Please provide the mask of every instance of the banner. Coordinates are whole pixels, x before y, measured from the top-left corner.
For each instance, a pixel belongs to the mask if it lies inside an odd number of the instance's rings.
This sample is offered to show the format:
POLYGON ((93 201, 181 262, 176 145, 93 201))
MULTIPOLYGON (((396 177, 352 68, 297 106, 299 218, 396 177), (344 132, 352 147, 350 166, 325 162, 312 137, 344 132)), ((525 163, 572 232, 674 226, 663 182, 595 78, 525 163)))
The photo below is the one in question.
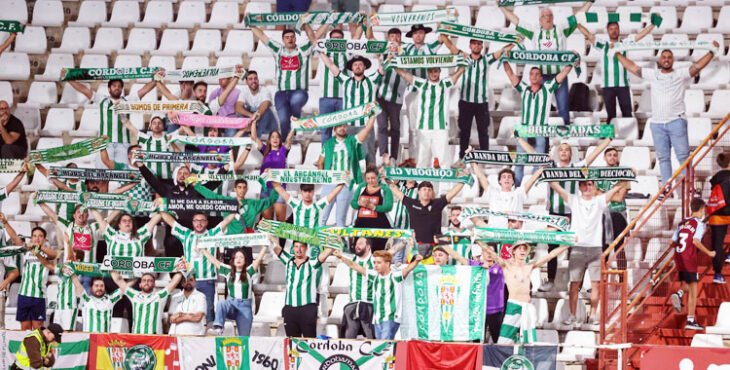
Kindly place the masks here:
POLYGON ((434 369, 466 369, 471 370, 477 368, 480 345, 476 344, 463 344, 435 343, 419 341, 409 341, 407 344, 407 362, 406 369, 411 370, 434 369))
POLYGON ((64 161, 82 157, 93 154, 101 150, 106 148, 109 142, 108 138, 97 137, 95 138, 85 140, 72 144, 53 148, 37 150, 31 150, 29 154, 30 163, 39 163, 44 162, 46 163, 64 161))
POLYGON ((535 345, 520 347, 521 355, 514 355, 514 347, 510 346, 486 345, 483 348, 483 370, 520 369, 529 369, 552 370, 556 370, 558 347, 555 345, 535 345))
POLYGON ((464 155, 463 162, 466 163, 492 164, 505 165, 548 165, 553 163, 553 162, 549 154, 537 153, 525 153, 501 151, 477 150, 472 150, 464 155))
POLYGON ((278 237, 307 244, 309 246, 319 246, 323 248, 330 248, 343 250, 344 246, 337 236, 326 233, 310 228, 277 221, 267 220, 261 220, 257 227, 257 231, 268 233, 278 237))
POLYGON ((367 40, 356 40, 334 39, 325 39, 317 41, 315 48, 319 51, 331 53, 351 53, 360 55, 365 54, 383 54, 387 52, 397 53, 400 47, 395 46, 387 41, 367 40))
POLYGON ((82 168, 60 167, 51 166, 49 170, 49 178, 68 179, 92 180, 126 182, 135 182, 143 180, 139 170, 116 170, 92 168, 82 168))
POLYGON ((158 68, 159 67, 128 67, 126 68, 62 68, 60 74, 60 81, 83 81, 106 80, 118 79, 125 80, 129 80, 153 78, 154 75, 158 68))
POLYGON ((306 118, 300 118, 291 122, 292 130, 305 131, 319 130, 326 128, 333 127, 361 120, 374 114, 377 115, 382 111, 381 107, 375 102, 371 102, 362 105, 339 111, 306 118))
MULTIPOLYGON (((580 2, 580 0, 498 0, 498 6, 503 7, 523 6, 527 5, 550 4, 560 3, 567 2, 580 2)), ((589 1, 591 0, 586 0, 589 1)))
MULTIPOLYGON (((51 350, 54 354, 55 360, 54 366, 46 369, 69 370, 83 370, 87 369, 87 365, 89 352, 90 334, 86 333, 68 332, 64 332, 62 343, 51 345, 51 350)), ((20 348, 22 342, 26 335, 32 332, 28 330, 26 331, 2 330, 0 336, 0 346, 2 346, 4 354, 0 363, 1 369, 8 369, 15 361, 15 354, 20 348)))
POLYGON ((455 55, 422 55, 408 56, 402 55, 394 56, 385 63, 385 69, 412 69, 435 68, 449 68, 468 65, 463 55, 459 54, 455 55))
POLYGON ((469 39, 473 39, 485 41, 507 43, 511 43, 516 45, 521 49, 524 47, 520 44, 523 39, 519 36, 485 29, 477 27, 450 22, 441 22, 437 30, 438 33, 456 36, 468 37, 469 39))
POLYGON ((359 23, 363 21, 364 16, 357 12, 319 12, 315 13, 306 13, 300 16, 295 26, 295 31, 300 32, 304 24, 317 25, 329 25, 333 26, 341 24, 354 23, 359 23))
POLYGON ((526 125, 515 125, 515 136, 524 138, 539 137, 582 137, 605 138, 611 138, 615 137, 615 130, 614 125, 610 124, 590 125, 562 125, 558 126, 548 125, 526 125))
POLYGON ((537 231, 532 231, 512 229, 506 229, 486 228, 474 227, 474 239, 486 242, 511 243, 518 241, 527 241, 536 244, 538 243, 551 244, 574 245, 577 241, 577 235, 573 232, 537 231))
POLYGON ((612 48, 609 49, 608 54, 608 58, 613 58, 615 54, 626 51, 647 50, 663 50, 667 49, 672 50, 682 49, 707 50, 717 53, 717 49, 712 42, 706 41, 641 41, 637 42, 624 42, 614 43, 612 48))
POLYGON ((200 238, 196 247, 209 249, 216 248, 235 248, 255 246, 270 246, 271 244, 268 234, 262 233, 249 233, 245 234, 237 234, 218 236, 208 236, 200 238))
POLYGON ((556 66, 575 65, 576 74, 579 76, 581 72, 579 66, 574 64, 580 59, 580 55, 572 51, 556 51, 534 50, 512 50, 502 54, 498 62, 498 67, 500 66, 505 62, 512 62, 518 64, 526 64, 542 66, 556 66))
POLYGON ((0 32, 17 33, 23 33, 25 29, 25 26, 20 23, 21 22, 10 20, 0 20, 0 32))
POLYGON ((88 369, 131 370, 129 369, 162 370, 179 368, 179 364, 175 364, 178 360, 177 338, 171 336, 118 334, 90 334, 90 349, 88 363, 88 369))
POLYGON ((546 168, 542 173, 538 179, 538 183, 556 181, 586 181, 590 180, 594 181, 613 180, 620 180, 636 181, 636 176, 631 168, 625 167, 590 167, 576 168, 568 167, 566 168, 546 168))
POLYGON ((317 229, 321 232, 344 237, 354 237, 377 238, 383 238, 387 239, 391 238, 398 239, 406 239, 413 236, 413 231, 404 229, 389 229, 367 228, 339 227, 324 227, 317 229))
POLYGON ((238 180, 255 181, 259 181, 261 177, 259 174, 255 173, 243 174, 238 174, 230 172, 223 174, 192 174, 185 179, 185 184, 186 186, 192 183, 212 181, 233 181, 238 180))
POLYGON ((179 101, 156 102, 119 102, 112 106, 112 111, 118 114, 127 113, 142 113, 146 114, 176 112, 205 114, 209 109, 204 103, 193 100, 177 100, 179 101))
POLYGON ((392 27, 397 26, 407 26, 419 24, 431 24, 446 21, 453 22, 457 21, 456 9, 451 7, 443 9, 429 10, 406 12, 394 12, 374 14, 367 18, 367 22, 369 26, 388 26, 392 27))
MULTIPOLYGON (((249 126, 251 119, 244 117, 232 117, 212 116, 201 114, 194 114, 187 112, 178 113, 170 115, 170 121, 175 124, 186 126, 199 127, 206 127, 229 128, 241 129, 249 126)), ((209 108, 205 107, 205 111, 209 108)))
POLYGON ((177 142, 189 145, 202 146, 226 146, 233 147, 253 145, 254 143, 250 137, 219 137, 189 136, 176 136, 172 138, 171 142, 177 142))
POLYGON ((166 208, 168 212, 183 211, 209 212, 218 214, 225 213, 237 213, 239 208, 239 203, 237 199, 199 199, 177 198, 166 198, 166 208))
POLYGON ((294 169, 278 169, 272 168, 265 171, 260 177, 265 181, 271 181, 281 183, 316 184, 332 184, 349 183, 352 179, 350 174, 346 171, 326 170, 294 169))
POLYGON ((16 173, 21 172, 23 168, 25 163, 25 159, 16 159, 0 158, 0 173, 16 173))
MULTIPOLYGON (((244 21, 246 27, 251 27, 289 25, 296 24, 304 13, 302 12, 282 12, 278 13, 250 13, 245 16, 244 21)), ((328 14, 331 12, 308 12, 311 14, 328 14)))
POLYGON ((402 180, 407 181, 411 180, 419 182, 423 181, 442 182, 455 182, 464 183, 469 185, 473 184, 474 180, 470 174, 464 170, 450 169, 415 168, 400 167, 385 167, 385 177, 395 180, 402 180))
POLYGON ((404 282, 402 289, 402 311, 400 332, 403 339, 418 339, 440 341, 478 341, 483 339, 486 302, 486 288, 489 282, 488 270, 478 266, 450 266, 418 265, 404 282))
POLYGON ((236 370, 240 369, 247 370, 285 370, 285 356, 284 343, 287 338, 275 337, 202 337, 182 336, 177 338, 177 344, 179 349, 181 370, 236 370))
POLYGON ((208 78, 213 79, 218 79, 234 77, 236 74, 236 66, 229 66, 227 67, 213 67, 189 69, 173 70, 169 70, 161 71, 156 75, 156 79, 165 80, 173 82, 199 80, 208 78))
POLYGON ((207 153, 185 152, 172 152, 162 151, 164 152, 138 150, 136 153, 136 158, 144 162, 186 163, 190 163, 209 164, 207 163, 222 164, 229 163, 231 160, 231 153, 207 153))
POLYGON ((287 357, 286 369, 290 370, 331 369, 349 369, 372 370, 395 369, 395 351, 396 341, 385 341, 367 340, 363 341, 346 339, 315 339, 289 338, 287 342, 287 357))
POLYGON ((567 217, 554 215, 546 215, 518 212, 507 213, 498 211, 494 211, 488 208, 467 207, 463 207, 458 219, 463 222, 465 220, 474 217, 504 217, 508 219, 545 223, 560 230, 564 231, 568 230, 570 226, 570 222, 567 217))
POLYGON ((37 203, 82 203, 83 199, 82 198, 83 193, 79 192, 58 191, 48 190, 39 190, 34 200, 37 203))
POLYGON ((185 260, 180 257, 129 257, 106 255, 100 267, 100 271, 116 271, 122 273, 130 273, 138 277, 145 273, 163 273, 186 272, 188 271, 185 260))

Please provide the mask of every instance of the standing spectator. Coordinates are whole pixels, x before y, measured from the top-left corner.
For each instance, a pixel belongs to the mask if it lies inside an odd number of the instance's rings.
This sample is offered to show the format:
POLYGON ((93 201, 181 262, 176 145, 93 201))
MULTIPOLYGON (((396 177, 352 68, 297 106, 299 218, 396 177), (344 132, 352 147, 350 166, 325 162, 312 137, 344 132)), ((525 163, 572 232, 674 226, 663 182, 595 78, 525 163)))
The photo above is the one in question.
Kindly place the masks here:
POLYGON ((280 13, 285 12, 307 12, 311 5, 311 0, 276 0, 276 12, 280 13))
MULTIPOLYGON (((21 254, 20 263, 22 273, 16 313, 16 319, 21 325, 21 330, 32 330, 40 328, 46 320, 46 297, 45 288, 47 284, 49 270, 44 266, 48 264, 47 260, 54 260, 57 256, 57 252, 46 245, 46 230, 40 227, 36 227, 32 230, 31 237, 31 242, 26 245, 27 251, 21 254), (45 265, 41 260, 46 260, 45 265)), ((22 245, 22 241, 15 235, 14 241, 16 245, 22 245)))
MULTIPOLYGON (((248 191, 248 181, 241 179, 235 181, 234 185, 235 197, 229 197, 224 195, 220 195, 200 184, 196 184, 194 188, 197 191, 206 199, 236 199, 239 203, 239 210, 240 220, 235 220, 228 226, 226 234, 239 234, 253 232, 253 228, 257 217, 265 210, 273 206, 280 196, 276 192, 271 192, 268 198, 262 199, 247 199, 246 195, 248 191)), ((250 151, 250 145, 246 150, 250 151)), ((229 214, 222 214, 225 217, 229 214)))
MULTIPOLYGON (((374 165, 370 165, 366 170, 365 175, 365 182, 361 183, 355 190, 351 201, 351 206, 357 211, 354 223, 354 227, 361 228, 376 228, 387 229, 392 227, 386 214, 392 209, 393 199, 393 195, 388 186, 383 186, 378 178, 378 173, 377 169, 374 165)), ((381 238, 374 238, 371 241, 373 251, 384 250, 387 239, 381 238)))
POLYGON ((272 104, 273 98, 269 89, 260 87, 258 75, 257 71, 249 70, 246 76, 246 84, 249 89, 243 89, 242 93, 240 94, 236 103, 236 112, 242 116, 251 118, 257 120, 257 124, 258 134, 263 136, 279 130, 279 124, 272 110, 272 104))
MULTIPOLYGON (((332 0, 332 12, 345 12, 358 13, 360 10, 360 0, 332 0)), ((357 23, 348 23, 349 29, 352 33, 353 32, 358 29, 357 23)), ((338 27, 342 28, 342 25, 338 25, 338 27)), ((363 28, 358 28, 361 30, 363 28)))
POLYGON ((92 278, 90 293, 87 291, 80 281, 78 276, 71 271, 71 279, 74 285, 76 295, 81 298, 80 306, 82 310, 83 324, 83 331, 88 332, 103 333, 107 333, 111 332, 112 311, 115 304, 122 298, 122 294, 119 289, 115 289, 111 294, 106 294, 106 286, 103 278, 97 277, 92 278))
MULTIPOLYGON (((448 230, 443 234, 449 237, 450 244, 449 245, 457 254, 468 261, 472 260, 473 256, 471 247, 472 245, 470 238, 464 236, 467 234, 471 234, 471 230, 467 227, 467 223, 471 224, 471 222, 467 221, 463 223, 458 219, 462 211, 462 206, 452 206, 449 211, 449 223, 448 230)), ((450 264, 456 265, 459 262, 453 257, 450 264)))
MULTIPOLYGON (((155 151, 159 152, 174 151, 170 141, 173 134, 166 134, 166 129, 165 124, 162 118, 158 116, 153 116, 149 122, 149 132, 142 132, 127 119, 122 119, 123 124, 133 135, 137 137, 138 143, 142 150, 149 151, 155 151)), ((155 175, 164 179, 169 179, 172 175, 172 163, 158 162, 148 162, 146 165, 150 167, 152 171, 155 175)))
MULTIPOLYGON (((604 246, 606 248, 619 236, 628 225, 627 221, 628 217, 627 211, 627 207, 625 199, 627 194, 631 187, 630 182, 626 182, 625 185, 618 190, 610 201, 608 208, 609 212, 609 219, 606 225, 610 224, 610 228, 606 234, 608 237, 604 246)), ((615 147, 611 146, 604 151, 604 158, 607 167, 619 167, 619 155, 618 151, 615 147)), ((604 193, 610 190, 618 181, 615 180, 596 181, 596 186, 599 191, 604 193)), ((626 269, 626 260, 625 251, 622 249, 617 256, 617 261, 619 269, 626 269)), ((623 238, 615 245, 620 246, 623 242, 623 238)))
MULTIPOLYGON (((260 167, 260 174, 270 168, 279 169, 283 169, 287 168, 287 155, 292 146, 292 142, 295 131, 289 131, 285 142, 282 142, 282 134, 278 131, 272 131, 269 136, 265 145, 259 138, 257 128, 258 122, 254 121, 251 128, 251 138, 256 143, 257 149, 263 154, 263 160, 260 167)), ((275 216, 277 221, 284 221, 286 218, 286 205, 283 198, 279 197, 273 207, 262 211, 262 218, 271 219, 275 216)), ((265 187, 260 194, 260 199, 267 199, 274 190, 271 182, 267 182, 265 187)))
MULTIPOLYGON (((356 338, 361 331, 364 337, 371 339, 375 338, 373 323, 373 293, 373 282, 368 277, 351 270, 349 276, 349 303, 344 306, 342 317, 342 327, 341 332, 344 333, 344 338, 356 338)), ((354 263, 366 269, 373 270, 372 245, 370 240, 360 236, 355 242, 354 251, 355 256, 350 260, 354 263)))
MULTIPOLYGON (((493 344, 498 342, 499 334, 504 316, 505 296, 505 280, 504 273, 502 269, 491 254, 481 253, 483 261, 483 265, 489 269, 489 284, 487 288, 487 296, 486 323, 488 327, 488 332, 493 344)), ((492 249, 492 246, 487 247, 492 249)))
POLYGON ((7 101, 0 100, 0 157, 5 158, 22 159, 28 155, 28 144, 23 123, 16 117, 10 113, 10 107, 7 101))
POLYGON ((169 331, 170 335, 205 335, 205 319, 208 309, 205 295, 196 289, 196 281, 195 274, 191 274, 182 283, 182 291, 172 296, 170 305, 169 316, 169 321, 171 325, 169 331))
MULTIPOLYGON (((664 191, 664 196, 668 196, 672 186, 667 183, 672 175, 671 150, 673 146, 678 161, 681 165, 689 156, 689 147, 684 99, 686 87, 712 59, 715 54, 714 50, 710 51, 688 68, 675 71, 673 68, 674 58, 672 50, 662 50, 658 63, 659 70, 652 68, 643 68, 618 52, 616 56, 619 61, 629 72, 649 82, 650 86, 652 113, 650 128, 657 158, 659 162, 662 184, 666 184, 664 191)), ((712 41, 716 49, 720 46, 716 41, 712 41)))
POLYGON ((118 285, 121 292, 132 301, 134 314, 132 328, 132 334, 163 334, 162 329, 162 315, 167 298, 182 280, 182 273, 176 273, 166 287, 158 292, 154 292, 156 278, 154 274, 150 273, 144 273, 141 278, 139 284, 139 290, 132 288, 136 279, 127 283, 116 271, 111 271, 112 280, 118 285))
MULTIPOLYGON (((336 78, 336 76, 327 64, 323 63, 324 67, 321 84, 322 88, 322 96, 319 101, 319 114, 325 114, 343 110, 342 87, 342 82, 336 78)), ((344 71, 349 57, 351 57, 350 53, 326 52, 325 54, 340 71, 344 71)), ((340 29, 333 29, 329 35, 329 39, 344 39, 344 32, 340 29)), ((320 130, 322 143, 326 142, 332 135, 332 127, 320 130)), ((317 30, 318 34, 322 30, 330 26, 324 25, 317 30)), ((338 0, 334 0, 336 3, 338 0)))
POLYGON ((92 209, 91 211, 95 218, 100 224, 99 228, 104 234, 104 238, 107 244, 107 255, 113 256, 136 257, 141 257, 145 255, 145 245, 150 239, 156 225, 160 222, 161 218, 160 214, 154 214, 148 223, 137 228, 133 217, 127 213, 123 213, 120 211, 114 211, 108 216, 109 221, 105 220, 98 210, 92 209))
MULTIPOLYGON (((389 216, 392 221, 392 225, 394 229, 411 229, 410 222, 410 218, 407 210, 401 199, 400 201, 396 196, 394 200, 394 205, 389 216)), ((411 180, 406 181, 399 181, 395 183, 398 188, 404 195, 404 197, 418 199, 418 182, 411 180)), ((393 264, 401 263, 405 262, 405 249, 402 249, 393 255, 393 264)), ((394 241, 397 242, 405 242, 404 238, 394 241)), ((384 163, 388 163, 388 160, 384 160, 384 163)))
MULTIPOLYGON (((15 257, 2 257, 0 260, 0 278, 5 278, 0 283, 0 330, 5 329, 5 304, 10 285, 20 274, 15 262, 15 257)), ((5 243, 6 235, 14 245, 22 245, 22 242, 2 212, 0 212, 0 247, 6 247, 5 243)))
MULTIPOLYGON (((50 272, 60 278, 57 287, 57 293, 55 298, 56 306, 53 313, 53 323, 60 325, 65 330, 75 330, 78 311, 78 303, 76 297, 73 293, 74 288, 71 279, 62 276, 64 264, 56 265, 44 258, 38 258, 42 265, 50 272)), ((73 261, 70 257, 66 256, 64 263, 73 261)))
POLYGON ((724 250, 724 242, 730 220, 730 206, 726 205, 718 204, 718 199, 730 200, 730 152, 722 152, 716 157, 716 162, 722 169, 713 175, 710 181, 712 192, 708 204, 709 222, 712 240, 712 250, 716 253, 713 259, 713 268, 714 274, 713 283, 720 284, 727 283, 722 274, 723 262, 730 263, 730 256, 726 260, 724 250))
POLYGON ((26 164, 16 176, 4 187, 0 189, 0 207, 2 206, 2 202, 9 196, 9 194, 13 192, 23 179, 28 171, 30 165, 26 164))
MULTIPOLYGON (((216 102, 220 104, 220 108, 214 115, 225 117, 237 117, 236 104, 240 97, 241 90, 234 87, 238 84, 239 78, 237 77, 218 78, 220 87, 213 91, 209 99, 209 106, 216 102), (228 95, 222 98, 223 91, 230 91, 228 95), (231 89, 226 88, 231 86, 235 86, 231 89)), ((233 137, 239 129, 234 128, 228 128, 224 130, 224 137, 233 137)))

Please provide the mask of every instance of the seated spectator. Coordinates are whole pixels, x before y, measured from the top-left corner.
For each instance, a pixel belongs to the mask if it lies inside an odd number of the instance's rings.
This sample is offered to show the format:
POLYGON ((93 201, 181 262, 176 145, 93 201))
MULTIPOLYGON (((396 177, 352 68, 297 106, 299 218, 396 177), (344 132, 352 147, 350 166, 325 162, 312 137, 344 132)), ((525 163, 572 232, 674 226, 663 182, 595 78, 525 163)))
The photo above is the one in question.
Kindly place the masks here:
POLYGON ((267 135, 273 131, 279 131, 279 123, 272 110, 272 104, 273 98, 270 90, 266 88, 260 88, 257 71, 249 70, 246 76, 246 83, 249 89, 243 89, 242 93, 238 96, 238 100, 236 103, 236 112, 242 116, 251 118, 257 121, 258 135, 267 135))
POLYGON ((2 100, 0 103, 0 157, 5 158, 22 159, 28 155, 28 144, 23 124, 19 119, 10 113, 10 107, 7 101, 2 100))

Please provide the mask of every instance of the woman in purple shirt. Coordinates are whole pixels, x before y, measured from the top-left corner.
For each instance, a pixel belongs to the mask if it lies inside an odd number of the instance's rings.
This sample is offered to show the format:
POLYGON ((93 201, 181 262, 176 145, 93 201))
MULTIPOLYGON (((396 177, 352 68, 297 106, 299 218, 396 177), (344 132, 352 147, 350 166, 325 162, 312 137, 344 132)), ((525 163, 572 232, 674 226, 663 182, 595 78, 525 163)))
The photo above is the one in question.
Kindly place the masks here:
MULTIPOLYGON (((260 174, 269 168, 274 168, 283 169, 287 167, 286 158, 291 147, 295 130, 290 130, 285 143, 282 143, 282 138, 279 131, 272 131, 268 136, 267 142, 265 144, 258 138, 256 129, 257 121, 256 117, 251 123, 251 138, 256 143, 258 150, 263 154, 263 160, 260 169, 260 174)), ((286 221, 286 204, 280 196, 272 208, 267 209, 262 212, 262 218, 271 220, 275 213, 277 221, 286 221)), ((260 199, 267 199, 271 191, 275 191, 270 182, 267 182, 266 188, 261 190, 260 199)))
POLYGON ((474 248, 472 259, 469 263, 471 265, 476 265, 488 267, 490 278, 487 290, 486 324, 493 343, 497 343, 498 338, 504 316, 505 300, 505 284, 504 275, 502 269, 489 255, 485 255, 481 253, 481 248, 474 248))

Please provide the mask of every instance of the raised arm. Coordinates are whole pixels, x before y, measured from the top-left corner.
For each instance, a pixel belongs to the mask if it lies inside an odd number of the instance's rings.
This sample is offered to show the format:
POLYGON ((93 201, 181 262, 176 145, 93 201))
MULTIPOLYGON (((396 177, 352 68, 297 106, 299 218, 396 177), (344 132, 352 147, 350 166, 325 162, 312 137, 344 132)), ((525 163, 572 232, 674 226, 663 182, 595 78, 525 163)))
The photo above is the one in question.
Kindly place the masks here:
POLYGON ((177 221, 176 220, 172 215, 167 212, 159 212, 158 215, 160 215, 162 219, 162 221, 172 227, 177 221))
POLYGON ((596 39, 595 35, 592 33, 586 28, 581 24, 577 24, 577 29, 585 36, 586 40, 588 40, 591 45, 595 43, 596 39))
POLYGON ((158 92, 164 96, 167 100, 173 101, 175 100, 179 100, 179 97, 173 94, 172 93, 167 87, 164 83, 163 81, 156 81, 156 85, 158 92))
POLYGON ((217 99, 218 104, 222 106, 226 101, 231 93, 235 88, 239 81, 243 73, 243 65, 235 65, 235 71, 234 75, 231 80, 226 87, 220 94, 217 99))
POLYGON ((452 83, 455 84, 459 81, 458 80, 465 71, 465 67, 464 66, 460 66, 457 70, 451 77, 452 83))
POLYGON ((505 72, 513 87, 517 87, 520 83, 520 79, 513 71, 511 65, 506 60, 503 64, 504 68, 504 72, 505 72))
POLYGON ((264 257, 266 254, 268 248, 267 246, 263 246, 259 252, 259 253, 256 259, 252 262, 251 266, 254 270, 259 271, 260 266, 263 261, 264 257))
POLYGON ((0 223, 7 232, 9 238, 13 245, 18 246, 23 245, 23 241, 18 235, 7 219, 4 213, 0 212, 0 223))
MULTIPOLYGON (((55 271, 55 266, 41 253, 40 252, 40 248, 38 252, 34 251, 33 250, 34 255, 38 258, 39 262, 47 269, 52 272, 55 271)), ((48 257, 51 259, 55 258, 55 256, 52 258, 48 257)))
POLYGON ((649 34, 656 26, 655 25, 650 23, 650 24, 637 34, 635 35, 634 40, 634 41, 638 42, 639 41, 649 34))
POLYGON ((287 151, 291 150, 291 149, 293 142, 293 138, 296 132, 296 130, 290 130, 285 140, 284 145, 286 147, 287 151))
POLYGON ((152 80, 152 81, 147 82, 143 87, 138 90, 137 94, 139 99, 141 99, 148 93, 152 90, 153 90, 156 85, 156 81, 152 80))
POLYGON ((595 160, 600 155, 601 155, 611 142, 613 138, 605 138, 605 139, 601 141, 597 147, 592 151, 592 153, 585 158, 586 166, 590 166, 595 160))
POLYGON ((224 233, 225 232, 229 224, 235 219, 238 214, 238 213, 233 212, 229 214, 219 223, 219 225, 224 233))
MULTIPOLYGON (((573 67, 573 65, 565 65, 561 70, 559 74, 555 76, 555 81, 559 84, 566 80, 567 77, 570 71, 573 67)), ((577 66, 580 62, 579 58, 575 63, 577 66)))
POLYGON ((397 74, 403 78, 408 84, 413 85, 414 81, 414 78, 413 74, 410 73, 398 68, 395 69, 395 70, 397 74))
MULTIPOLYGON (((67 191, 74 191, 62 181, 60 180, 55 178, 51 178, 49 172, 42 164, 38 163, 35 164, 37 170, 42 174, 52 183, 60 190, 67 191)), ((7 189, 9 188, 9 184, 6 188, 7 189)), ((108 159, 108 154, 107 157, 108 159)), ((8 193, 10 192, 9 190, 8 193)))
POLYGON ((582 13, 586 12, 590 9, 592 5, 595 0, 588 0, 578 9, 574 11, 574 14, 582 13))
POLYGON ((85 289, 83 285, 82 285, 78 276, 75 273, 70 276, 74 287, 74 292, 76 296, 82 296, 85 289))
MULTIPOLYGON (((38 203, 38 205, 54 224, 59 221, 58 220, 58 216, 56 212, 52 209, 45 203, 38 203)), ((36 202, 37 197, 38 193, 36 192, 35 191, 32 195, 33 201, 36 202)))
POLYGON ((6 185, 5 190, 7 194, 9 194, 15 190, 15 189, 20 183, 25 175, 28 171, 28 163, 26 159, 26 162, 19 173, 6 185))
POLYGON ((155 226, 161 221, 162 217, 159 213, 155 213, 155 214, 151 216, 150 220, 145 226, 150 234, 151 235, 153 234, 155 226))
POLYGON ((507 261, 501 258, 501 256, 495 252, 493 248, 487 244, 481 241, 476 241, 476 242, 481 248, 484 254, 488 254, 500 267, 504 267, 507 265, 507 261))
POLYGON ((544 166, 540 167, 537 171, 536 170, 524 185, 523 184, 524 188, 525 194, 527 194, 535 184, 540 177, 545 168, 544 166))
MULTIPOLYGON (((485 190, 488 189, 489 185, 488 177, 486 176, 477 163, 473 162, 470 165, 472 169, 472 173, 476 176, 478 181, 481 188, 485 190)), ((470 146, 469 149, 467 149, 466 153, 470 152, 472 149, 470 146)))
POLYGON ((139 135, 139 130, 136 126, 132 124, 127 115, 120 115, 120 119, 122 122, 125 128, 126 128, 136 137, 140 136, 139 135))
POLYGON ((324 25, 319 28, 317 32, 315 32, 312 28, 310 24, 306 23, 302 25, 302 29, 305 33, 309 41, 312 45, 315 45, 319 38, 321 38, 326 32, 328 30, 325 28, 330 26, 328 25, 324 25))
POLYGON ((73 81, 68 81, 69 84, 76 90, 82 94, 88 99, 92 99, 93 97, 93 92, 91 89, 80 82, 71 80, 73 81))
POLYGON ((209 262, 215 266, 216 270, 220 269, 221 264, 222 264, 214 255, 209 252, 207 248, 199 248, 196 243, 196 247, 195 247, 197 252, 203 254, 209 262))
MULTIPOLYGON (((516 26, 519 24, 519 17, 514 13, 512 9, 505 7, 498 6, 498 7, 508 21, 516 26)), ((499 0, 497 0, 497 3, 499 3, 499 0)))
POLYGON ((547 255, 538 260, 536 260, 533 264, 533 269, 538 268, 539 268, 551 260, 557 257, 569 248, 570 248, 570 245, 563 245, 553 250, 547 255))
POLYGON ((362 275, 366 275, 367 274, 367 270, 362 266, 356 263, 352 260, 343 256, 339 250, 335 250, 333 253, 336 257, 340 259, 347 267, 353 270, 362 275))
MULTIPOLYGON (((712 60, 715 54, 715 50, 710 50, 701 58, 690 66, 689 71, 691 77, 695 77, 712 60)), ((714 48, 719 48, 719 44, 717 41, 713 41, 714 48)))
POLYGON ((459 182, 445 195, 447 202, 451 202, 451 200, 459 194, 463 188, 465 184, 461 182, 459 182))
POLYGON ((182 273, 178 271, 177 275, 176 273, 166 287, 166 289, 168 293, 172 293, 174 289, 178 286, 183 277, 182 273))
POLYGON ((100 158, 102 162, 107 168, 108 169, 114 169, 115 165, 115 163, 109 156, 108 152, 106 148, 100 150, 100 158))
POLYGON ((17 33, 11 33, 7 39, 0 45, 0 54, 2 54, 12 43, 15 39, 17 35, 17 33))
POLYGON ((469 261, 458 253, 449 245, 441 245, 440 247, 444 249, 449 255, 452 258, 462 265, 469 265, 469 261))
POLYGON ((280 183, 272 181, 271 183, 273 187, 276 191, 281 197, 284 201, 286 203, 288 203, 291 196, 282 186, 280 183))
MULTIPOLYGON (((263 143, 259 138, 257 134, 257 128, 258 120, 253 120, 251 123, 251 138, 256 144, 258 150, 261 150, 264 144, 263 143)), ((290 130, 293 131, 295 130, 290 130)))
POLYGON ((405 196, 405 194, 401 191, 397 185, 390 180, 386 178, 386 183, 390 189, 394 197, 398 199, 400 201, 402 201, 405 196))
POLYGON ((341 183, 337 185, 326 197, 327 202, 329 203, 333 202, 336 197, 340 191, 344 188, 345 184, 346 183, 341 183))
POLYGON ((449 36, 445 34, 439 34, 438 39, 441 43, 447 47, 452 54, 458 54, 461 52, 451 40, 449 36))
POLYGON ((377 114, 371 114, 366 125, 357 135, 357 140, 360 142, 365 142, 366 139, 372 130, 374 126, 376 120, 377 114))
POLYGON ((250 28, 255 37, 261 41, 264 45, 268 44, 269 40, 268 36, 259 28, 254 26, 250 28))
POLYGON ((333 76, 338 76, 341 72, 341 71, 337 65, 336 66, 328 55, 324 52, 319 51, 319 57, 320 59, 327 68, 331 71, 333 76))
POLYGON ((627 70, 633 74, 639 77, 642 77, 641 68, 641 67, 637 65, 637 64, 620 53, 616 53, 615 55, 617 59, 625 68, 627 70))
POLYGON ((407 277, 409 273, 413 271, 423 258, 420 254, 416 254, 412 260, 402 271, 402 277, 405 278, 407 277))
POLYGON ((326 260, 336 249, 324 247, 322 252, 321 252, 317 258, 317 259, 320 263, 324 263, 326 260))
POLYGON ((624 190, 627 186, 630 187, 628 181, 619 181, 608 191, 605 194, 606 199, 606 203, 608 203, 612 201, 615 196, 615 195, 624 190))

